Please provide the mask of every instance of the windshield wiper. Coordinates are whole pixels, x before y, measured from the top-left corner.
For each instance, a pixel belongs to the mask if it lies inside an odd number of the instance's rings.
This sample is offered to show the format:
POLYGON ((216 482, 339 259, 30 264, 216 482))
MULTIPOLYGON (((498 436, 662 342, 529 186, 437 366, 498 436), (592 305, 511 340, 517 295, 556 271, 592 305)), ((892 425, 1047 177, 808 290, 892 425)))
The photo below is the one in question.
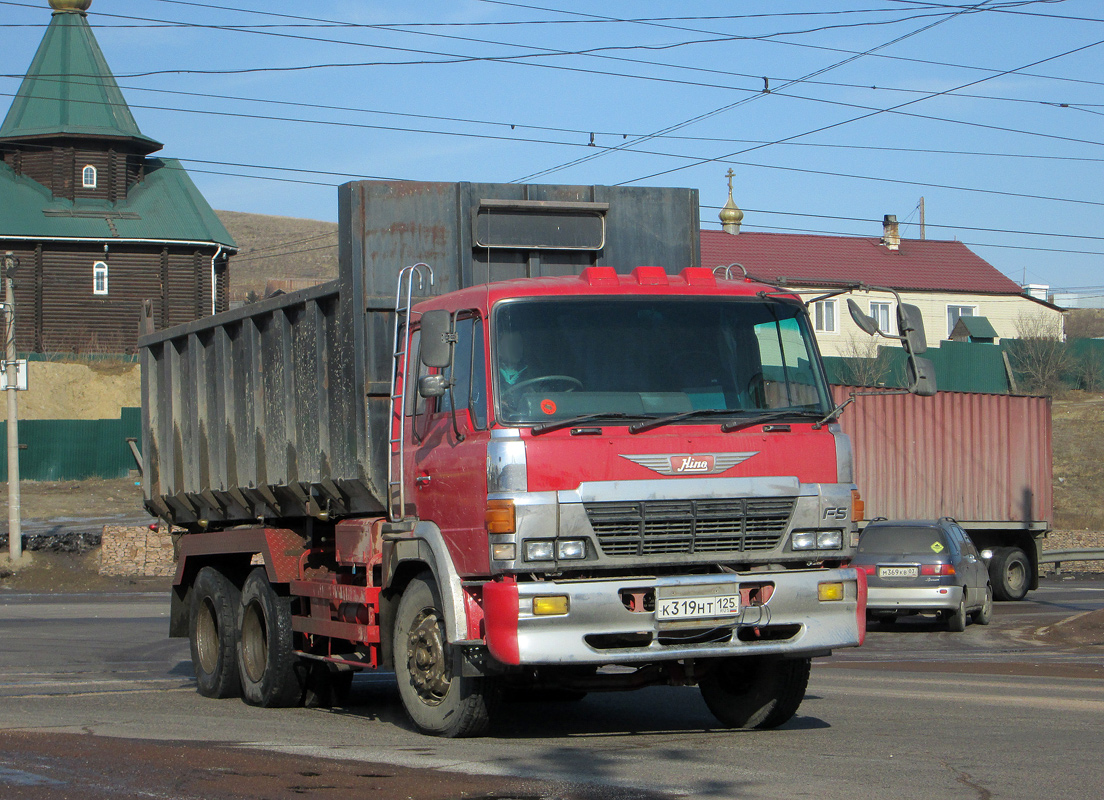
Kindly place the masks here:
POLYGON ((531 427, 531 434, 536 435, 586 422, 601 419, 615 419, 640 418, 639 414, 629 414, 621 412, 598 412, 539 424, 531 427))
POLYGON ((629 426, 628 431, 634 434, 697 416, 737 414, 742 412, 738 409, 697 409, 691 411, 679 413, 642 422, 635 423, 629 426))
POLYGON ((727 422, 721 425, 721 431, 726 433, 741 428, 751 426, 772 420, 787 417, 808 417, 820 419, 821 413, 810 410, 785 409, 762 414, 758 416, 727 422))

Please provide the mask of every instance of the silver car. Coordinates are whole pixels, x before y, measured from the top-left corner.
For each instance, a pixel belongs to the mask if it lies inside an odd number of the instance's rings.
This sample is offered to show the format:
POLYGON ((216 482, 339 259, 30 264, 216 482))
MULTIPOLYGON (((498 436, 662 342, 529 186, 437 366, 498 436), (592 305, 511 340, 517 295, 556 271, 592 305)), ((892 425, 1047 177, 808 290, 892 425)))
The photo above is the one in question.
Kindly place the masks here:
POLYGON ((899 615, 932 614, 945 621, 951 631, 965 631, 968 617, 978 624, 986 625, 990 622, 993 604, 993 592, 988 573, 985 554, 979 553, 963 529, 952 519, 945 518, 935 521, 876 521, 869 524, 860 537, 857 554, 852 563, 866 573, 868 584, 867 612, 870 618, 892 623, 899 615))

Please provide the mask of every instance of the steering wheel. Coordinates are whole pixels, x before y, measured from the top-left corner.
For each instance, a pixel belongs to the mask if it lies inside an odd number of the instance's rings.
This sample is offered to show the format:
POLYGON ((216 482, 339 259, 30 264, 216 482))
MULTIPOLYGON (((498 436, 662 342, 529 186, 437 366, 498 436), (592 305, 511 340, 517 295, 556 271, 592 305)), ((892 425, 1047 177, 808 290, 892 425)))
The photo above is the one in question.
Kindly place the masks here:
POLYGON ((547 382, 560 382, 570 385, 564 390, 569 392, 584 388, 582 382, 572 376, 564 375, 546 375, 524 380, 512 386, 505 390, 504 395, 510 395, 526 387, 547 382))
POLYGON ((757 401, 760 407, 765 407, 765 391, 766 389, 764 376, 762 372, 756 372, 748 380, 745 392, 748 397, 757 401))

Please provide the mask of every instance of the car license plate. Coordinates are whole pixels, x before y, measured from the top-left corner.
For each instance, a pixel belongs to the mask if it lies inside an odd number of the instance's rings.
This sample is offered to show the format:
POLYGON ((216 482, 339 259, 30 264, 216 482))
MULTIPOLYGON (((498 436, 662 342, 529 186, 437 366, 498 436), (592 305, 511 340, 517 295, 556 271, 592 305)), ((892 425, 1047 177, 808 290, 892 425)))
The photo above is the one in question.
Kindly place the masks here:
POLYGON ((657 619, 661 621, 723 617, 733 616, 739 613, 739 594, 734 594, 721 595, 671 598, 657 598, 656 611, 657 619))
POLYGON ((878 567, 878 576, 881 578, 913 578, 918 576, 918 568, 913 566, 911 567, 878 567))

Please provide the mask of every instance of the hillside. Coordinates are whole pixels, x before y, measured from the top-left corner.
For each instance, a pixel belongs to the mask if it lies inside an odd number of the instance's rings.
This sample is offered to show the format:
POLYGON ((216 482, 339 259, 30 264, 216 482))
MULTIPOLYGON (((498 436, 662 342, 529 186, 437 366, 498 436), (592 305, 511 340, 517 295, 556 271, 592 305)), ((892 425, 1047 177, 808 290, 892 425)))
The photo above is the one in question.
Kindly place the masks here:
POLYGON ((215 211, 237 243, 240 252, 230 260, 231 299, 242 299, 250 290, 262 295, 266 279, 310 279, 327 280, 337 276, 337 224, 332 222, 228 211, 215 211))

